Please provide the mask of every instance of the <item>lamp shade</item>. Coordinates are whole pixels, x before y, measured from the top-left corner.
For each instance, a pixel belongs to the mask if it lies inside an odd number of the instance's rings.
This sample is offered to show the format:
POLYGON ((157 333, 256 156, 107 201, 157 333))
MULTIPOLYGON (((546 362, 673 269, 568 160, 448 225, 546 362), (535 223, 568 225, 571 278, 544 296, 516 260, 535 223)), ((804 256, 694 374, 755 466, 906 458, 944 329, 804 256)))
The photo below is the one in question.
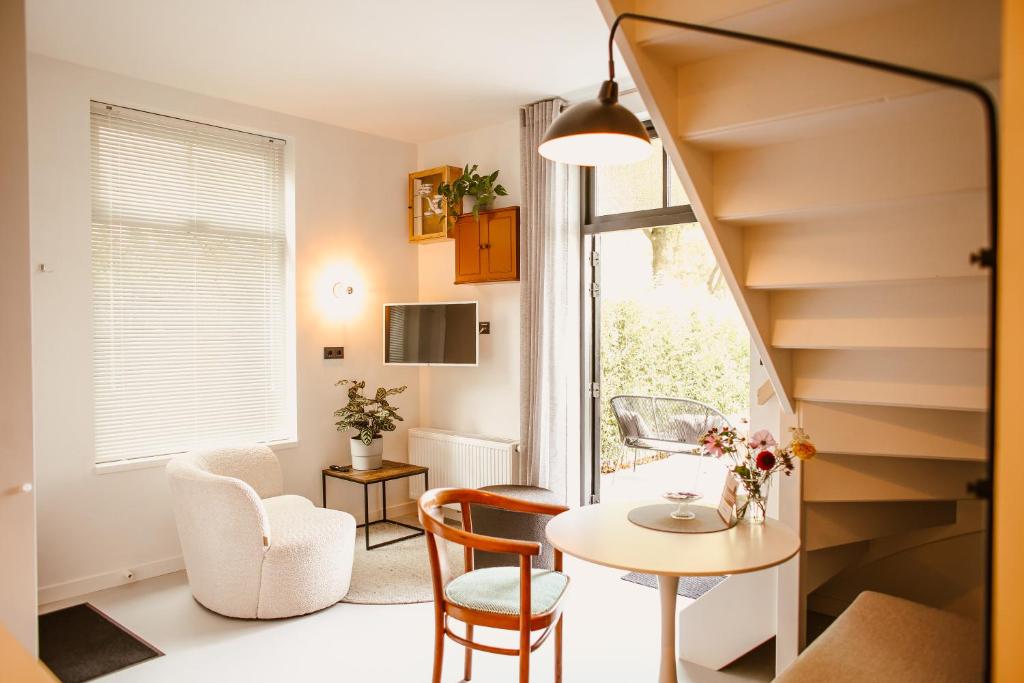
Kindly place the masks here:
POLYGON ((570 107, 551 123, 538 148, 538 152, 544 157, 556 162, 585 166, 626 164, 639 161, 650 155, 652 147, 645 127, 637 117, 618 102, 618 85, 612 80, 603 83, 597 99, 578 103, 570 107))

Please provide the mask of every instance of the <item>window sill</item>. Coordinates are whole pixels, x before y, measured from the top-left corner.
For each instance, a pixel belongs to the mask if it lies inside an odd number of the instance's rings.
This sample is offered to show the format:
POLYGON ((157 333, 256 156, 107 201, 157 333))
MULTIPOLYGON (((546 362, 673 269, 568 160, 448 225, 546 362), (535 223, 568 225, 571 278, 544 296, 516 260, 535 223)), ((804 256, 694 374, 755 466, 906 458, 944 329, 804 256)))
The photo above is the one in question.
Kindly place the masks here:
MULTIPOLYGON (((128 471, 161 467, 165 467, 167 462, 172 459, 173 455, 161 455, 148 457, 100 463, 94 465, 94 474, 109 474, 128 471)), ((266 444, 275 452, 297 448, 298 440, 288 440, 266 444)))

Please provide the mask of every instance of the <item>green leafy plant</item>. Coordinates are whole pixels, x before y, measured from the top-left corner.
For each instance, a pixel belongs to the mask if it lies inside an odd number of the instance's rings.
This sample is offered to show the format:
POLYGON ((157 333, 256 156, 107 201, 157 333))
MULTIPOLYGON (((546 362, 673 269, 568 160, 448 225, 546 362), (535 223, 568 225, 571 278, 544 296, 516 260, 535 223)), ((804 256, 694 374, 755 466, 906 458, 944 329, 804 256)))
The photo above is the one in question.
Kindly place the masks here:
POLYGON ((395 421, 404 421, 398 414, 398 408, 389 403, 388 397, 403 393, 408 386, 387 389, 380 386, 376 391, 372 399, 362 394, 367 382, 358 380, 339 380, 335 386, 350 385, 347 391, 348 404, 335 412, 334 416, 341 419, 336 423, 338 431, 354 430, 358 431, 358 437, 367 447, 383 432, 390 432, 396 429, 395 421))
POLYGON ((448 208, 448 218, 450 222, 455 221, 460 216, 464 197, 470 197, 474 198, 473 216, 478 219, 480 210, 485 209, 493 203, 497 196, 507 196, 507 190, 500 184, 496 184, 498 169, 488 175, 482 176, 477 173, 478 165, 466 166, 461 175, 450 183, 443 182, 439 184, 437 192, 443 199, 448 208))

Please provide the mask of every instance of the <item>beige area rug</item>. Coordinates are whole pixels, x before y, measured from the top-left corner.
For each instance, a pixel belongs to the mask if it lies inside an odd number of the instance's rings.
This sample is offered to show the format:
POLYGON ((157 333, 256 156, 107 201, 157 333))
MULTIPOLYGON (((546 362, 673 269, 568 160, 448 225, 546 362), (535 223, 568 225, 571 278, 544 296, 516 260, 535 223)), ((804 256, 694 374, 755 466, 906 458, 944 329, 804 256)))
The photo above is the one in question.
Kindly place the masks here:
MULTIPOLYGON (((361 604, 402 604, 428 602, 433 600, 430 565, 425 537, 421 536, 369 551, 365 549, 364 528, 357 529, 352 578, 349 592, 341 602, 361 604)), ((371 527, 371 543, 378 543, 412 533, 408 528, 390 524, 376 524, 371 527)), ((448 542, 449 565, 455 575, 461 574, 464 564, 462 547, 448 542)), ((400 521, 415 524, 415 518, 399 517, 400 521)))

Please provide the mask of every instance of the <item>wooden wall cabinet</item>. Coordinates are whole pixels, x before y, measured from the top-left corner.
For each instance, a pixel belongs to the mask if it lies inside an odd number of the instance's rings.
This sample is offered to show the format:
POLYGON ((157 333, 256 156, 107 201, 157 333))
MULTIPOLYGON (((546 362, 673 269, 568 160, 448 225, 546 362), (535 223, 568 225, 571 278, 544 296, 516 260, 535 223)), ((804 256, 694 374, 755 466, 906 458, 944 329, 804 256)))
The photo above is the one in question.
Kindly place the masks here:
POLYGON ((455 247, 456 251, 455 284, 516 281, 520 280, 519 234, 519 206, 481 211, 477 221, 470 212, 461 216, 455 225, 455 247))

